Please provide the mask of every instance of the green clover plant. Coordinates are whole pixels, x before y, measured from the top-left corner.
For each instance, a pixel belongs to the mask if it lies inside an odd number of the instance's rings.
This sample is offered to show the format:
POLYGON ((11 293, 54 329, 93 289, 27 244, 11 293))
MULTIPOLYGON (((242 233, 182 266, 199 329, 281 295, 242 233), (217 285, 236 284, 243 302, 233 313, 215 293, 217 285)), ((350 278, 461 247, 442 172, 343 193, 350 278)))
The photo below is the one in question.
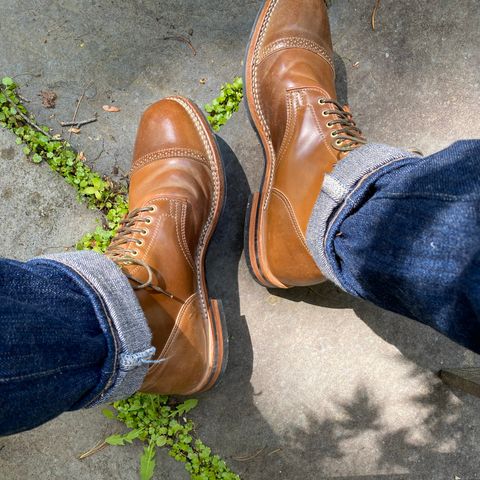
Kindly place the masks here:
POLYGON ((212 127, 215 131, 219 131, 222 126, 226 124, 228 120, 232 117, 233 113, 237 112, 240 104, 243 98, 243 82, 241 77, 236 77, 232 83, 225 83, 221 88, 220 95, 209 104, 205 105, 205 109, 208 114, 207 118, 212 127))

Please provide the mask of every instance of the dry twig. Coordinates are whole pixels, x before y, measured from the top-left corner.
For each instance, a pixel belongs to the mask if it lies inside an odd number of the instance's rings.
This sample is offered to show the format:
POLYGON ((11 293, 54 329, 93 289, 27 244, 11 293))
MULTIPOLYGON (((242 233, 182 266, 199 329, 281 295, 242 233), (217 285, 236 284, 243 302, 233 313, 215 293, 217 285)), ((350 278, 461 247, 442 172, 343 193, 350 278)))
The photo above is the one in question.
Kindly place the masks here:
POLYGON ((278 448, 274 450, 267 454, 267 456, 270 456, 271 455, 279 452, 282 451, 282 448, 278 448))
POLYGON ((25 103, 30 103, 31 101, 25 97, 18 93, 17 94, 18 98, 24 102, 25 103))
MULTIPOLYGON (((84 98, 87 90, 91 85, 94 82, 90 82, 84 89, 81 96, 78 100, 77 103, 72 120, 72 122, 75 122, 79 109, 80 105, 84 98)), ((71 132, 70 132, 68 141, 69 140, 70 142, 71 136, 71 132)))
POLYGON ((82 460, 97 453, 107 447, 108 445, 105 441, 100 441, 97 445, 86 452, 85 452, 78 457, 79 460, 82 460))
POLYGON ((232 456, 231 458, 237 461, 243 462, 252 460, 253 459, 259 456, 266 448, 267 447, 263 447, 255 453, 253 454, 249 454, 237 456, 238 457, 232 456))
POLYGON ((375 0, 375 4, 372 12, 371 19, 371 26, 373 31, 375 31, 375 24, 376 16, 380 3, 381 0, 375 0))
POLYGON ((60 122, 60 125, 63 127, 69 127, 71 126, 79 128, 80 127, 86 125, 90 123, 96 122, 98 120, 96 116, 89 119, 81 121, 67 122, 60 122))
POLYGON ((164 40, 169 40, 171 39, 179 41, 184 43, 187 44, 192 51, 194 56, 196 56, 197 53, 196 50, 191 42, 188 38, 183 35, 173 35, 171 36, 166 36, 165 35, 164 40))

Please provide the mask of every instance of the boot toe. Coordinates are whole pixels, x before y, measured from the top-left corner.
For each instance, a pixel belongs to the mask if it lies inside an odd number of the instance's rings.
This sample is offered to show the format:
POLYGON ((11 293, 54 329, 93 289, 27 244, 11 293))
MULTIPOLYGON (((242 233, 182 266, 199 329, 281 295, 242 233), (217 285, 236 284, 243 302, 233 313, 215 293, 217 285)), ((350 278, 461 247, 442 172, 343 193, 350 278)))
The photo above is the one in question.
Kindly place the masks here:
POLYGON ((203 153, 205 149, 201 133, 201 128, 198 124, 197 115, 189 101, 180 97, 171 97, 160 100, 152 105, 146 110, 141 119, 136 140, 133 158, 133 169, 138 160, 147 155, 157 151, 169 149, 186 149, 203 153))
POLYGON ((270 45, 279 40, 287 38, 299 38, 318 43, 331 50, 330 30, 329 25, 326 5, 324 0, 304 0, 300 2, 297 0, 271 0, 270 4, 271 6, 267 13, 268 19, 268 25, 266 29, 263 42, 264 47, 270 45))

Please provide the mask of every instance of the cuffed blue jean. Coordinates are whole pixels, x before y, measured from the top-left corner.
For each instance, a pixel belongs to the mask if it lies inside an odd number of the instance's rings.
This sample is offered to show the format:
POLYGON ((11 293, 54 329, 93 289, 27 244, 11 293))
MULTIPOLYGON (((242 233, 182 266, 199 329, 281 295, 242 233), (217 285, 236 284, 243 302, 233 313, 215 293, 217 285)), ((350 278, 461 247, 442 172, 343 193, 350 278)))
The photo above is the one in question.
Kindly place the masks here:
POLYGON ((480 140, 456 142, 448 148, 428 157, 414 156, 410 153, 383 145, 367 145, 347 155, 326 178, 309 223, 307 234, 307 241, 319 267, 332 281, 351 294, 426 324, 473 351, 480 353, 480 140))
POLYGON ((67 411, 94 406, 101 403, 127 397, 139 389, 155 350, 151 345, 151 333, 134 292, 120 269, 105 256, 92 252, 76 252, 34 259, 26 263, 0 259, 0 435, 6 435, 33 428, 67 411))

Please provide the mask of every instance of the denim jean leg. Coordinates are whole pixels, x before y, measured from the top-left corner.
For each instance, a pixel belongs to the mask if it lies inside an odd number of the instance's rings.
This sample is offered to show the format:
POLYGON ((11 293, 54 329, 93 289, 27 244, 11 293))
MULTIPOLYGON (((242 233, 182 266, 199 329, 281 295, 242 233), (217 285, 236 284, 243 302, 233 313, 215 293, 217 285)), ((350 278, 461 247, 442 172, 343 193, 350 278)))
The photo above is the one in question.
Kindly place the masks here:
POLYGON ((480 140, 456 142, 448 148, 429 157, 414 157, 410 154, 395 155, 394 150, 384 146, 368 145, 349 154, 331 173, 318 199, 309 224, 307 240, 319 266, 331 280, 349 293, 368 300, 386 309, 402 314, 431 326, 458 343, 480 353, 480 140))
POLYGON ((32 260, 26 263, 0 259, 0 327, 2 331, 0 338, 0 436, 33 428, 55 417, 65 411, 88 407, 107 401, 126 397, 138 389, 148 368, 147 363, 153 354, 150 332, 134 293, 125 277, 114 263, 103 256, 92 252, 76 252, 32 260))
POLYGON ((57 254, 40 257, 32 261, 40 264, 45 262, 54 264, 67 275, 81 281, 95 293, 92 299, 98 319, 105 334, 113 337, 115 344, 116 369, 113 375, 97 397, 83 404, 82 407, 90 407, 103 403, 125 398, 138 390, 142 384, 155 350, 151 343, 152 338, 149 326, 134 292, 127 278, 116 264, 105 256, 95 252, 84 251, 72 253, 57 254))

